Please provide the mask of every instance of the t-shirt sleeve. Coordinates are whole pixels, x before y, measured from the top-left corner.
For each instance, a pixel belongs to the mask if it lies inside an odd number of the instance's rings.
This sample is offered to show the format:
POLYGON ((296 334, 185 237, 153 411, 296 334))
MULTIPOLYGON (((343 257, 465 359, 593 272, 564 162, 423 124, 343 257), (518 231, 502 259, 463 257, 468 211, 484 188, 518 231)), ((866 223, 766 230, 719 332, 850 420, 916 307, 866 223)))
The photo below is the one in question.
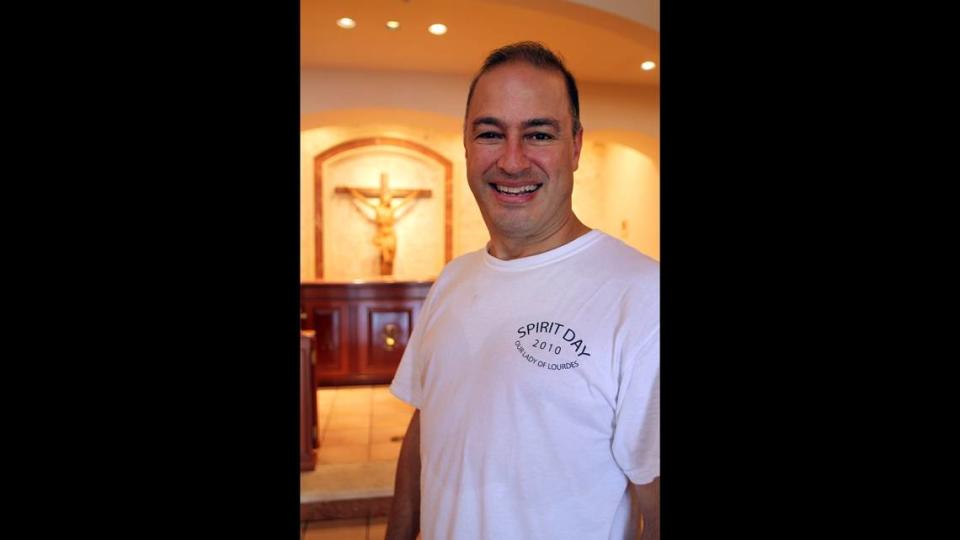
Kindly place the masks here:
POLYGON ((646 340, 634 357, 623 363, 618 392, 616 419, 612 447, 614 458, 631 482, 635 484, 647 484, 660 475, 659 366, 659 327, 646 340))
POLYGON ((421 408, 422 398, 422 379, 420 375, 422 359, 421 350, 422 336, 425 330, 425 322, 430 319, 430 313, 435 287, 429 291, 417 320, 415 321, 413 331, 407 344, 395 375, 389 388, 392 394, 401 400, 416 408, 421 408))
POLYGON ((422 386, 420 379, 417 358, 420 327, 416 325, 407 345, 389 389, 393 395, 412 406, 419 409, 421 405, 422 386))

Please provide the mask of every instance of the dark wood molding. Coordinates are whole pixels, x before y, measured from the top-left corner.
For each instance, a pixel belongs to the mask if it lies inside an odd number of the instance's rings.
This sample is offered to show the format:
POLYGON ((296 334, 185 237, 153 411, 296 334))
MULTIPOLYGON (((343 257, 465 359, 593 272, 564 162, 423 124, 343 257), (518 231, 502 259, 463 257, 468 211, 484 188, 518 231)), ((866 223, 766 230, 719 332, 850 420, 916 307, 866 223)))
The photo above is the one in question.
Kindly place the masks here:
POLYGON ((392 496, 386 497, 376 497, 364 499, 356 499, 300 503, 300 521, 306 521, 337 519, 351 519, 369 517, 382 517, 388 515, 392 501, 392 496))
POLYGON ((315 211, 314 217, 315 223, 314 229, 315 239, 315 279, 323 279, 323 216, 322 193, 323 179, 322 174, 324 162, 343 152, 369 146, 394 146, 410 149, 418 152, 439 163, 444 170, 444 261, 449 262, 452 258, 452 162, 434 150, 417 142, 391 137, 372 137, 352 140, 336 145, 315 156, 314 161, 314 189, 315 211))

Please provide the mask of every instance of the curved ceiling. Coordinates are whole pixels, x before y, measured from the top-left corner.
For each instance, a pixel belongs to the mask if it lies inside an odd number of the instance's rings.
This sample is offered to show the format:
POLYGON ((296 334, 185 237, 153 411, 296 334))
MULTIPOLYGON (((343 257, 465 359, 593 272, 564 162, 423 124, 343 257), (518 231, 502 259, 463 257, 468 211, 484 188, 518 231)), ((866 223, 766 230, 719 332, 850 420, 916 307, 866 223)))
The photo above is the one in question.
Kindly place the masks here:
POLYGON ((301 0, 301 68, 341 68, 375 70, 391 70, 472 75, 490 51, 507 43, 524 40, 540 41, 560 54, 579 81, 643 85, 659 85, 659 68, 649 71, 641 70, 640 63, 649 60, 659 63, 659 0, 367 0, 360 2, 345 0, 301 0), (425 28, 436 22, 445 24, 449 31, 443 36, 430 35, 425 28), (348 16, 358 22, 355 28, 347 31, 336 26, 336 19, 348 16), (400 21, 399 30, 388 30, 384 24, 390 19, 400 21))

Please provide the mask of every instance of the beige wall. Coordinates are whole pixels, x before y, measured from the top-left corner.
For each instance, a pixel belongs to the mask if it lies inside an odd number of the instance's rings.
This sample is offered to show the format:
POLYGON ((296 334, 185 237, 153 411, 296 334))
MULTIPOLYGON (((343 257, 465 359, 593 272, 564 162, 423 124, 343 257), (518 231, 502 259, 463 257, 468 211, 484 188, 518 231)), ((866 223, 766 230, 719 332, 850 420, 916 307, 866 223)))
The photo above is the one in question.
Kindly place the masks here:
POLYGON ((603 231, 624 241, 635 248, 659 261, 659 172, 652 158, 624 144, 591 140, 585 137, 579 168, 575 175, 573 206, 574 212, 586 225, 603 231))
POLYGON ((641 252, 659 260, 659 176, 652 160, 634 149, 617 143, 606 143, 604 210, 605 215, 602 226, 607 233, 620 238, 641 252))
MULTIPOLYGON (((462 135, 462 117, 469 77, 420 73, 304 69, 301 73, 301 279, 314 280, 314 156, 334 146, 352 139, 377 136, 389 136, 415 141, 434 150, 453 163, 453 255, 457 256, 483 247, 489 237, 466 181, 462 135)), ((659 97, 656 88, 635 87, 584 83, 581 87, 581 115, 585 128, 584 147, 575 177, 573 209, 586 224, 620 238, 650 256, 659 259, 659 97)), ((369 226, 361 215, 351 227, 369 226)))

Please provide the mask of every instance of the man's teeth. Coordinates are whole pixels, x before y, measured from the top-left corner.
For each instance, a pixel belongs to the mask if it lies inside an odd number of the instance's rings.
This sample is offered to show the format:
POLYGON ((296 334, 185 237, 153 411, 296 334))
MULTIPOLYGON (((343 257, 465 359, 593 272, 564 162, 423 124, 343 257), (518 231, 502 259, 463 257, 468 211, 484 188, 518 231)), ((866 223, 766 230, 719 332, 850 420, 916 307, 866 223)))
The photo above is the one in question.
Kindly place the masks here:
POLYGON ((519 194, 531 192, 537 190, 540 186, 536 184, 515 187, 503 186, 497 184, 493 184, 495 188, 498 192, 510 194, 519 194))

